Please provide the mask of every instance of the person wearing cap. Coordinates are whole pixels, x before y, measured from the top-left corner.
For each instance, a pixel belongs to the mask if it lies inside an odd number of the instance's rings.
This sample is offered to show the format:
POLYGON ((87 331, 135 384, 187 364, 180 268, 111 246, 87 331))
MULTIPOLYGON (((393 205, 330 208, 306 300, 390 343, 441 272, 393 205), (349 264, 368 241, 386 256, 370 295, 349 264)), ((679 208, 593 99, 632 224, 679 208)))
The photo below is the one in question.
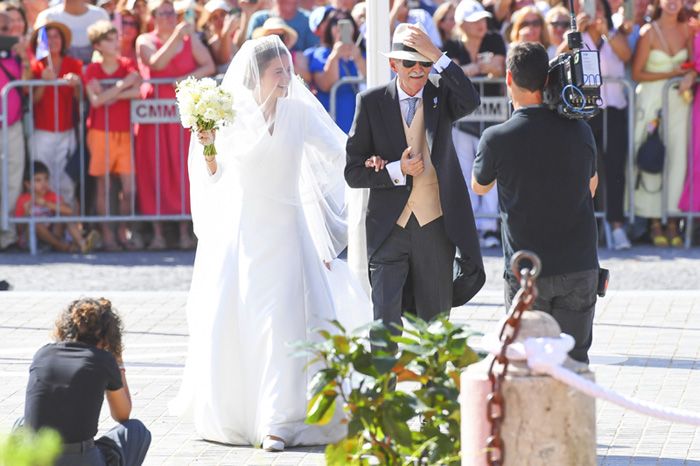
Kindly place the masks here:
MULTIPOLYGON (((313 82, 317 97, 326 110, 330 110, 330 91, 337 81, 345 77, 358 77, 366 75, 366 64, 363 51, 356 42, 359 32, 349 12, 341 10, 334 10, 328 17, 328 23, 323 37, 321 46, 305 51, 309 58, 309 69, 313 77, 313 82), (339 24, 341 20, 350 21, 353 27, 352 41, 348 43, 342 43, 339 24)), ((354 115, 357 85, 346 84, 339 87, 335 96, 336 112, 334 116, 336 123, 346 134, 350 129, 354 115)))
POLYGON ((228 65, 233 57, 234 51, 234 37, 238 30, 240 20, 240 16, 229 15, 230 11, 229 3, 225 0, 210 0, 204 6, 203 12, 199 22, 199 27, 203 31, 206 43, 211 53, 217 68, 217 72, 225 72, 228 65))
POLYGON ((35 25, 36 30, 39 25, 50 21, 59 22, 67 26, 72 34, 72 38, 71 45, 67 52, 67 54, 80 60, 84 63, 90 63, 92 58, 93 50, 87 35, 87 29, 92 25, 101 20, 110 20, 108 13, 102 8, 92 5, 87 0, 67 0, 55 6, 49 8, 39 13, 35 25))
MULTIPOLYGON (((487 21, 493 16, 474 0, 461 0, 455 11, 456 28, 460 33, 460 38, 445 42, 445 53, 457 63, 468 77, 491 78, 499 78, 505 76, 505 64, 506 46, 501 34, 488 30, 487 21)), ((482 123, 465 121, 458 121, 453 130, 453 139, 464 177, 470 190, 471 202, 475 213, 481 216, 476 222, 482 246, 488 248, 500 247, 500 238, 496 216, 498 212, 498 197, 495 189, 483 196, 476 195, 470 188, 471 171, 481 131, 487 126, 482 123)), ((479 95, 491 97, 501 97, 505 94, 501 84, 484 84, 479 95)))
POLYGON ((57 79, 66 79, 70 85, 36 87, 33 94, 34 114, 34 131, 30 138, 29 149, 36 161, 43 162, 49 169, 51 176, 50 184, 57 192, 63 201, 72 207, 75 199, 75 183, 65 172, 69 158, 76 149, 77 145, 73 119, 74 99, 81 97, 81 81, 83 62, 66 54, 71 44, 72 33, 65 24, 54 21, 38 24, 30 39, 31 49, 36 52, 39 34, 45 27, 49 55, 39 60, 34 59, 31 64, 32 78, 50 81, 57 79))
POLYGON ((294 46, 290 51, 302 51, 319 44, 319 38, 314 35, 309 27, 309 13, 299 8, 299 0, 272 0, 272 7, 268 10, 259 10, 253 14, 248 25, 247 38, 252 38, 254 31, 265 23, 268 18, 273 17, 279 17, 297 33, 297 40, 294 46))
POLYGON ((318 37, 322 41, 325 34, 326 26, 328 22, 328 18, 331 13, 336 9, 330 5, 324 5, 326 6, 321 6, 314 9, 309 16, 309 27, 312 33, 318 37))
POLYGON ((358 96, 354 122, 348 138, 345 178, 350 188, 370 188, 366 224, 366 240, 374 318, 380 319, 395 332, 403 311, 415 311, 419 317, 428 320, 468 301, 485 283, 485 275, 468 192, 452 140, 451 127, 456 120, 474 111, 481 104, 477 91, 463 71, 434 45, 423 29, 415 25, 399 24, 393 35, 390 53, 386 54, 397 77, 388 84, 364 91, 358 96), (455 260, 460 271, 454 281, 455 260), (429 74, 433 66, 439 74, 429 74))
POLYGON ((420 24, 426 32, 434 44, 439 48, 443 46, 441 37, 432 19, 432 15, 422 8, 409 8, 407 0, 390 0, 390 22, 392 32, 396 26, 401 23, 420 24))

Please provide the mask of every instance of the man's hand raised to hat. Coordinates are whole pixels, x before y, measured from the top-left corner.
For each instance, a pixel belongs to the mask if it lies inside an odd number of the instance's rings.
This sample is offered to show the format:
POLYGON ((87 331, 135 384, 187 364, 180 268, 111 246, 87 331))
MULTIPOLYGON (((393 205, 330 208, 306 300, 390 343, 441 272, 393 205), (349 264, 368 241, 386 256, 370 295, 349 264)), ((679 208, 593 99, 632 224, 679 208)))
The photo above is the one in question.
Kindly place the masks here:
POLYGON ((404 45, 414 48, 420 54, 428 58, 434 63, 442 56, 442 52, 434 45, 427 34, 420 28, 414 25, 410 24, 408 26, 410 32, 404 40, 404 45))

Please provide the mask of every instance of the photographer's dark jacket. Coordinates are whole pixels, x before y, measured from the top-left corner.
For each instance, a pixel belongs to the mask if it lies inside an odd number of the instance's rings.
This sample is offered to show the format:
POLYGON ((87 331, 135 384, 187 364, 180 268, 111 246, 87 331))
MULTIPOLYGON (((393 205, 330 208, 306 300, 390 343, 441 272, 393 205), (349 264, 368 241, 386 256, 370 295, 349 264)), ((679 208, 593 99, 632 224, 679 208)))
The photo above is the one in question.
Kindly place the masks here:
POLYGON ((596 174, 596 146, 591 129, 584 121, 566 119, 542 106, 518 109, 508 121, 484 130, 473 167, 473 174, 478 184, 486 186, 496 180, 502 224, 502 238, 506 263, 506 275, 510 274, 509 260, 514 252, 524 249, 537 253, 542 261, 542 277, 597 269, 597 228, 594 216, 593 200, 590 191, 590 179, 596 174))

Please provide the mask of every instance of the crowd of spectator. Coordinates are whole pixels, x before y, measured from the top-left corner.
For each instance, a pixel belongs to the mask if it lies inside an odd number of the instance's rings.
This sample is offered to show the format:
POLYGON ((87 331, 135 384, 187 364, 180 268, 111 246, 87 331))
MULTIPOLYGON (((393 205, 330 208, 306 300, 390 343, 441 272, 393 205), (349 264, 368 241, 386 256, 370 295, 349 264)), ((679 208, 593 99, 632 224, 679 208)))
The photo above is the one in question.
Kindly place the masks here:
MULTIPOLYGON (((291 51, 296 74, 302 78, 327 110, 331 109, 331 90, 341 77, 360 78, 336 88, 335 117, 339 126, 348 133, 354 116, 355 95, 365 87, 366 2, 355 0, 100 0, 8 1, 0 3, 0 89, 16 79, 63 80, 68 84, 13 88, 8 94, 6 122, 9 144, 6 188, 11 215, 18 215, 17 201, 24 190, 23 180, 33 177, 32 162, 41 162, 48 170, 48 185, 71 212, 117 215, 177 216, 190 214, 186 157, 190 134, 177 123, 130 122, 131 99, 174 99, 174 83, 149 83, 149 79, 215 76, 223 72, 246 39, 277 34, 291 51), (85 180, 75 173, 78 147, 86 147, 85 180), (80 122, 77 99, 86 99, 88 120, 80 122)), ((574 13, 586 47, 600 52, 602 75, 636 82, 636 108, 630 108, 625 85, 610 80, 601 89, 605 111, 590 121, 599 148, 598 167, 602 180, 596 198, 597 210, 605 211, 615 249, 629 248, 632 240, 645 237, 656 246, 682 246, 682 212, 700 210, 700 110, 700 100, 693 97, 700 60, 700 37, 697 17, 700 3, 689 0, 596 0, 593 15, 590 0, 574 0, 574 13), (669 78, 683 78, 670 95, 666 176, 635 170, 632 180, 627 175, 628 115, 634 111, 635 129, 633 133, 635 153, 652 127, 660 125, 661 91, 669 78), (629 192, 633 185, 636 223, 631 225, 625 215, 629 192), (663 210, 671 215, 664 225, 661 221, 663 210)), ((504 78, 506 50, 513 44, 531 41, 545 45, 551 58, 567 50, 566 34, 570 27, 569 3, 558 0, 390 0, 390 32, 401 22, 420 24, 432 40, 472 78, 504 78)), ((97 245, 105 250, 163 249, 169 245, 163 223, 155 222, 147 226, 108 222, 90 227, 101 232, 97 245)), ((486 125, 465 121, 456 123, 453 134, 464 176, 468 181, 478 141, 486 125)), ((481 218, 478 225, 484 247, 498 247, 496 191, 483 196, 472 194, 472 205, 481 218)), ((0 231, 0 249, 26 245, 21 230, 0 231)), ((195 244, 188 221, 177 224, 178 247, 189 250, 195 244)), ((502 97, 506 88, 498 82, 480 85, 481 96, 502 97)), ((84 249, 84 241, 74 241, 72 248, 84 249)))

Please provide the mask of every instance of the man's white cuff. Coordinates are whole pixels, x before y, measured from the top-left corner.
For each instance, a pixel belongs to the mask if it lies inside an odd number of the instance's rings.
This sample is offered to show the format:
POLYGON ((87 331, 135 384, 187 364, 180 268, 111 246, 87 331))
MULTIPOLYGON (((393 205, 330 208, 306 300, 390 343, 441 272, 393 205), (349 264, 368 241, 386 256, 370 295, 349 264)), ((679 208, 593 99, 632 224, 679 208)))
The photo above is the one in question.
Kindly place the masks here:
POLYGON ((396 186, 402 186, 406 184, 406 178, 401 170, 400 161, 395 161, 389 163, 385 166, 393 184, 396 186))
POLYGON ((443 53, 439 59, 435 62, 433 66, 438 73, 440 73, 445 69, 448 67, 451 62, 450 58, 445 54, 443 53))

